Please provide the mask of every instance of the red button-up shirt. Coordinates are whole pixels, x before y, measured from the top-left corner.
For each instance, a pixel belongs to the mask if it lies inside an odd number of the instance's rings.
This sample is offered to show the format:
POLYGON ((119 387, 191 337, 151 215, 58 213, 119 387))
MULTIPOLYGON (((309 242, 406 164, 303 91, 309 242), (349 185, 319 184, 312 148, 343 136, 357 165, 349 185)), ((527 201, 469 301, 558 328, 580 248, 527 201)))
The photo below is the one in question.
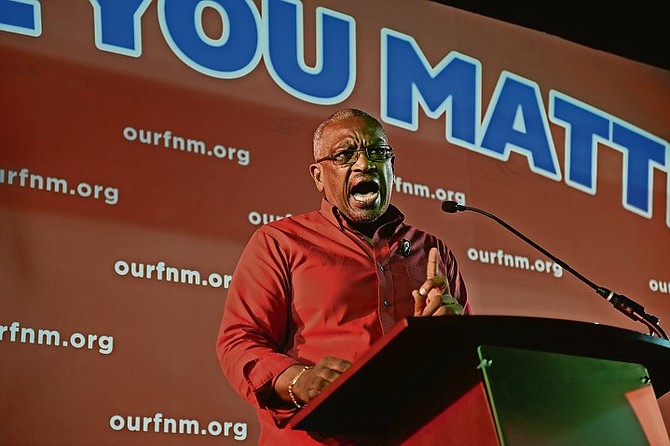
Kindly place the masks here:
POLYGON ((451 293, 470 314, 466 288, 453 254, 440 238, 403 223, 404 215, 391 205, 386 215, 392 217, 375 233, 371 245, 362 235, 349 227, 336 209, 324 199, 320 210, 279 220, 258 228, 249 241, 238 262, 228 291, 217 347, 217 351, 223 371, 231 384, 244 398, 257 407, 261 429, 261 444, 321 444, 300 431, 282 428, 296 410, 271 406, 272 387, 278 375, 293 364, 313 364, 326 355, 354 362, 400 320, 413 315, 414 303, 411 292, 425 282, 428 250, 435 246, 439 251, 439 270, 448 276, 451 293))

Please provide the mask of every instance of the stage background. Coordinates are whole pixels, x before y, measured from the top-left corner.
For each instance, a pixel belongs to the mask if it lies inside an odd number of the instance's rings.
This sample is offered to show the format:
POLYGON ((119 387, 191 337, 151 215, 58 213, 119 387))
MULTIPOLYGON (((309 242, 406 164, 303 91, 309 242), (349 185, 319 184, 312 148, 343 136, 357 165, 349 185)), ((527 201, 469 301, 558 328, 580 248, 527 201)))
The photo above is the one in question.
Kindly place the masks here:
MULTIPOLYGON (((663 322, 670 319, 670 152, 670 75, 668 71, 581 46, 553 36, 427 1, 411 0, 267 2, 137 1, 131 6, 93 0, 48 2, 0 0, 0 401, 0 445, 88 445, 255 444, 259 433, 254 411, 232 390, 220 371, 214 348, 228 282, 247 239, 263 223, 318 208, 320 198, 308 173, 313 128, 326 116, 345 105, 364 109, 383 119, 396 154, 397 183, 392 199, 412 223, 441 235, 458 257, 476 314, 523 315, 580 320, 645 331, 645 327, 625 317, 587 286, 491 220, 475 213, 444 214, 440 202, 450 199, 494 213, 600 285, 633 298, 663 322), (454 125, 449 104, 475 104, 476 132, 471 143, 453 138, 453 131, 467 129, 467 119, 454 125), (568 160, 584 154, 567 141, 578 129, 602 132, 569 175, 568 160), (474 73, 468 94, 447 99, 456 65, 474 73), (568 103, 590 117, 567 125, 553 110, 568 103), (272 25, 272 18, 298 10, 298 50, 294 50, 295 27, 272 25), (542 155, 555 153, 555 173, 538 168, 542 155), (422 93, 403 103, 413 89, 397 80, 414 81, 422 93), (578 171, 592 180, 591 188, 575 181, 578 171), (176 431, 162 432, 169 420, 176 422, 176 431), (237 55, 247 61, 226 67, 237 55), (505 254, 517 263, 497 262, 505 254), (351 34, 333 31, 350 25, 351 34)), ((659 399, 666 426, 670 426, 670 396, 659 399)))

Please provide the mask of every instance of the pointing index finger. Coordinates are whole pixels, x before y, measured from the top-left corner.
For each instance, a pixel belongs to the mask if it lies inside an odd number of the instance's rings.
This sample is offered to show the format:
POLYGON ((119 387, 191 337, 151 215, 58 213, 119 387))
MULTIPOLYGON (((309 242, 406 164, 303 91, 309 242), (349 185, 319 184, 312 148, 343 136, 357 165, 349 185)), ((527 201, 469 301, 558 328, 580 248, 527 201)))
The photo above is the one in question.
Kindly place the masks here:
POLYGON ((429 252, 428 256, 427 267, 427 277, 426 275, 427 280, 433 279, 438 273, 438 265, 437 258, 438 252, 436 247, 432 247, 429 252))

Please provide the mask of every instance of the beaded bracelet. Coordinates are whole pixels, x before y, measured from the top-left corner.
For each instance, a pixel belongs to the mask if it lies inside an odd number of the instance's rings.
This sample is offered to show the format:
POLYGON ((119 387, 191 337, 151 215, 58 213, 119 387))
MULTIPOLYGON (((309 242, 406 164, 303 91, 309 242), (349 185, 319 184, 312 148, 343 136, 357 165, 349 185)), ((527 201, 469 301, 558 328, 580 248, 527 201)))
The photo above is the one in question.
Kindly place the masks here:
POLYGON ((302 404, 299 403, 294 394, 293 389, 294 386, 302 375, 309 370, 314 367, 309 366, 305 366, 291 381, 288 386, 288 392, 291 400, 296 407, 300 409, 306 406, 306 403, 302 404))

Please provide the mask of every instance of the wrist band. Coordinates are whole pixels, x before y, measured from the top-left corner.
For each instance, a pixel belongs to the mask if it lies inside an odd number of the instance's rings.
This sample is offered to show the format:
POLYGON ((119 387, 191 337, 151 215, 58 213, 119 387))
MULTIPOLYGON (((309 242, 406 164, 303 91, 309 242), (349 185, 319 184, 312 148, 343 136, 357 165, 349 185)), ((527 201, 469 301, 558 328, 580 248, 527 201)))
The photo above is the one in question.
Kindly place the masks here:
POLYGON ((304 366, 302 370, 292 379, 288 386, 288 393, 293 404, 299 409, 305 407, 306 403, 301 404, 297 400, 293 391, 293 388, 303 374, 313 368, 310 366, 304 366))

